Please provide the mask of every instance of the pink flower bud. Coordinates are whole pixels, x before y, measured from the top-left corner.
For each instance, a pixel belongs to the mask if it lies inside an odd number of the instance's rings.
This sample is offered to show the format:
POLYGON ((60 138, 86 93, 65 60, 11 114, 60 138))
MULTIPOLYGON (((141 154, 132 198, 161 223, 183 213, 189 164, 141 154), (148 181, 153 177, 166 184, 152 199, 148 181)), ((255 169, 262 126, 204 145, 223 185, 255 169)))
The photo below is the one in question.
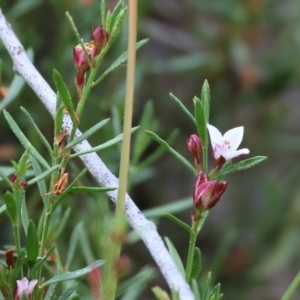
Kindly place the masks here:
POLYGON ((194 158, 196 164, 199 165, 200 165, 200 154, 202 150, 202 145, 201 140, 198 135, 194 134, 192 135, 191 135, 187 141, 187 145, 188 149, 192 154, 194 158))
POLYGON ((20 183, 19 188, 25 187, 29 184, 28 183, 27 181, 22 181, 24 182, 20 183))
POLYGON ((221 182, 219 182, 215 180, 208 181, 207 175, 201 171, 200 171, 196 179, 195 185, 193 191, 193 201, 194 205, 197 209, 201 209, 202 211, 210 209, 220 200, 221 195, 225 192, 227 185, 227 181, 221 182))
POLYGON ((92 42, 95 46, 96 50, 96 55, 98 55, 101 51, 102 48, 107 44, 109 37, 109 35, 107 31, 106 32, 101 24, 100 26, 97 26, 94 30, 94 28, 92 29, 91 38, 91 44, 92 42))
MULTIPOLYGON (((86 71, 90 70, 90 67, 85 55, 84 51, 79 43, 73 50, 73 55, 75 68, 77 69, 77 74, 76 79, 77 85, 81 85, 84 81, 84 76, 86 71)), ((85 47, 91 62, 94 63, 95 57, 95 50, 96 52, 94 45, 90 43, 91 44, 86 44, 85 47)))

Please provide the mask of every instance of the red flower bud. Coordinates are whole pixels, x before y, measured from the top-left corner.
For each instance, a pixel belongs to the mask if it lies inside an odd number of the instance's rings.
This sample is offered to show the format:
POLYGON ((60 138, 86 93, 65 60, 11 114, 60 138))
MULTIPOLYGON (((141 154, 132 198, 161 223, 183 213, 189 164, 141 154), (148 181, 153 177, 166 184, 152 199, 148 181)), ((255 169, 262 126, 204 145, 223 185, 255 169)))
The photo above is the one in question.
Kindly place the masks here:
POLYGON ((14 173, 10 175, 9 178, 12 183, 14 183, 15 182, 17 178, 17 174, 15 173, 14 173))
POLYGON ((107 31, 106 32, 101 24, 100 26, 97 26, 94 30, 94 28, 92 29, 91 38, 91 43, 93 43, 96 49, 96 55, 98 55, 101 51, 102 48, 107 44, 109 37, 109 35, 107 31))
POLYGON ((194 134, 192 135, 191 135, 187 141, 187 145, 188 149, 192 154, 194 158, 196 164, 199 165, 200 165, 200 154, 202 150, 202 145, 201 140, 198 135, 194 134))
POLYGON ((27 181, 22 181, 24 182, 20 183, 19 188, 26 187, 28 183, 27 181))
POLYGON ((193 201, 194 205, 197 209, 201 209, 202 211, 210 209, 220 200, 221 195, 225 192, 227 185, 227 181, 221 182, 219 182, 215 180, 208 181, 207 175, 201 171, 200 171, 196 179, 195 185, 193 191, 193 201))

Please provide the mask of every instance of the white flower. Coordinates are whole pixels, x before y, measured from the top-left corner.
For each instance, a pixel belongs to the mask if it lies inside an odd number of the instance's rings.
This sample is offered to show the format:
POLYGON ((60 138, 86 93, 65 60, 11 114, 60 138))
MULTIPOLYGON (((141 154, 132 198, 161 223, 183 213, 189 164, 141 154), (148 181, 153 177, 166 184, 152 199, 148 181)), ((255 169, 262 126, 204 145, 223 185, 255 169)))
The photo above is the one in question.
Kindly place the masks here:
POLYGON ((242 140, 244 131, 244 126, 234 128, 228 131, 223 135, 221 133, 217 128, 209 124, 207 125, 209 133, 213 151, 215 160, 221 157, 220 156, 224 157, 227 161, 237 156, 244 154, 248 154, 250 153, 249 149, 244 148, 244 149, 237 150, 242 140))
POLYGON ((38 281, 37 279, 34 279, 29 282, 31 283, 29 283, 27 278, 25 277, 20 280, 17 280, 17 292, 15 298, 15 300, 17 300, 22 299, 22 295, 25 294, 28 296, 30 296, 32 293, 34 288, 38 281))

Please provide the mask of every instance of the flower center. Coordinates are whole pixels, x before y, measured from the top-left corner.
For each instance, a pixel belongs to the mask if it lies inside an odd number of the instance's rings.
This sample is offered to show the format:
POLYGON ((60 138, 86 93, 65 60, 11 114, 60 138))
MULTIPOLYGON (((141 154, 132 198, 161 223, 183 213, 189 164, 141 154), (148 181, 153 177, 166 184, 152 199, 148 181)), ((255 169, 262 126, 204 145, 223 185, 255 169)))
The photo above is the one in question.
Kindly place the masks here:
POLYGON ((224 149, 229 150, 231 148, 230 141, 226 140, 224 140, 222 146, 224 149))

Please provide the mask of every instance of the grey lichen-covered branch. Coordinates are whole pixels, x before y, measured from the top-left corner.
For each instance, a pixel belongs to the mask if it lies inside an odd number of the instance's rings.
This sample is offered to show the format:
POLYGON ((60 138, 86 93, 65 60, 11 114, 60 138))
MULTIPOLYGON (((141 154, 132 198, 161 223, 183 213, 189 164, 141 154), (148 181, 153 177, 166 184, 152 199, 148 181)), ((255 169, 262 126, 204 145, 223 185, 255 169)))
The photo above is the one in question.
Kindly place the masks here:
MULTIPOLYGON (((189 286, 186 282, 183 276, 172 259, 161 238, 157 231, 156 226, 151 222, 147 220, 143 214, 138 208, 128 194, 126 196, 126 216, 131 226, 139 235, 145 244, 158 266, 170 288, 177 291, 181 300, 193 300, 194 296, 189 286)), ((53 118, 55 117, 56 95, 31 62, 27 56, 22 45, 14 33, 0 9, 0 38, 2 41, 13 61, 13 69, 18 75, 22 76, 45 106, 53 118)), ((118 187, 118 180, 108 169, 96 153, 79 156, 83 162, 100 186, 107 187, 118 187)), ((90 144, 85 140, 73 148, 74 152, 79 152, 91 149, 90 144)), ((65 115, 64 124, 64 128, 69 132, 72 127, 72 123, 69 117, 65 115)), ((108 197, 115 203, 117 198, 118 190, 107 192, 108 197)), ((80 131, 77 131, 76 136, 81 135, 80 131)))

